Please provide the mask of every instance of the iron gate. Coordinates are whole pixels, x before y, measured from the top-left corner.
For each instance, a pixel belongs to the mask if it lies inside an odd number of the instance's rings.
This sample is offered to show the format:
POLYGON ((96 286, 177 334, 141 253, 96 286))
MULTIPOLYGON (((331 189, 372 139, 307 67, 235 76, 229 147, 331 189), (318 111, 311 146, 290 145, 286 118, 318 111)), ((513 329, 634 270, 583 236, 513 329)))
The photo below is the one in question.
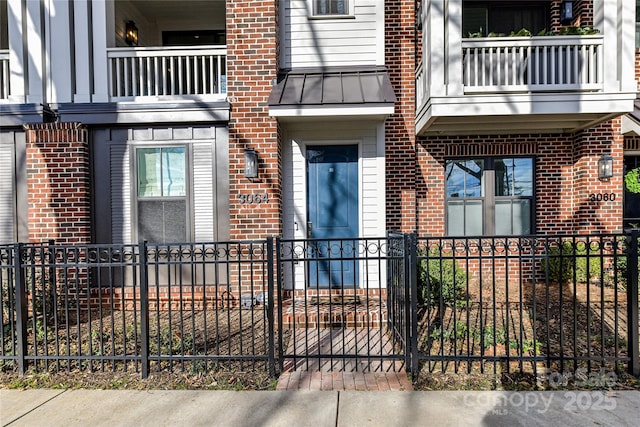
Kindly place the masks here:
POLYGON ((406 333, 403 329, 407 322, 403 317, 407 314, 404 304, 406 296, 406 260, 405 255, 406 237, 401 235, 390 235, 384 238, 276 240, 277 264, 280 289, 277 302, 278 310, 280 365, 281 370, 366 371, 392 371, 404 368, 405 359, 406 333), (359 271, 358 280, 336 280, 340 285, 322 287, 308 278, 318 276, 314 269, 333 270, 334 264, 341 266, 349 264, 347 271, 359 271), (393 290, 386 287, 391 281, 396 285, 393 290))

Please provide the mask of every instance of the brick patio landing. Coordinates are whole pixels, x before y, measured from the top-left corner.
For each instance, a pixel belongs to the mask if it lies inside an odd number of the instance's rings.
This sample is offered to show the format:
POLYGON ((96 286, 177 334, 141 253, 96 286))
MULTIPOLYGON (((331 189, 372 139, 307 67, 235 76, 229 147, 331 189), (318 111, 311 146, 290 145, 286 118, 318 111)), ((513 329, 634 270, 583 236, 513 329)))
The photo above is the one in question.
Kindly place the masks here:
POLYGON ((412 391, 413 387, 405 372, 330 372, 308 371, 296 371, 292 372, 286 372, 281 375, 278 381, 277 390, 326 390, 349 391, 412 391))
POLYGON ((324 328, 320 329, 298 329, 292 332, 285 355, 284 371, 278 382, 278 389, 285 390, 411 390, 412 386, 407 377, 401 357, 394 357, 394 344, 388 335, 380 328, 361 329, 357 328, 324 328))

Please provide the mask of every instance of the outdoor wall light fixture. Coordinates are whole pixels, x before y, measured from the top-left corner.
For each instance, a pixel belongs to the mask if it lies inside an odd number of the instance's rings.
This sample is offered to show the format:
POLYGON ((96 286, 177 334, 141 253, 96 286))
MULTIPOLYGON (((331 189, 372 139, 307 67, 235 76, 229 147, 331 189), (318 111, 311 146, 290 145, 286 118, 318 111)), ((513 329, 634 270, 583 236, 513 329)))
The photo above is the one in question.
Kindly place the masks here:
POLYGON ((573 1, 563 1, 561 4, 560 16, 560 20, 562 24, 569 24, 573 19, 574 18, 573 13, 573 1))
POLYGON ((598 179, 607 179, 613 177, 613 159, 609 154, 604 154, 598 161, 598 179))
POLYGON ((125 25, 125 41, 129 46, 133 45, 137 46, 138 44, 138 29, 133 21, 128 21, 125 25))
POLYGON ((253 148, 245 148, 245 163, 244 174, 246 178, 252 179, 258 177, 258 156, 253 148))

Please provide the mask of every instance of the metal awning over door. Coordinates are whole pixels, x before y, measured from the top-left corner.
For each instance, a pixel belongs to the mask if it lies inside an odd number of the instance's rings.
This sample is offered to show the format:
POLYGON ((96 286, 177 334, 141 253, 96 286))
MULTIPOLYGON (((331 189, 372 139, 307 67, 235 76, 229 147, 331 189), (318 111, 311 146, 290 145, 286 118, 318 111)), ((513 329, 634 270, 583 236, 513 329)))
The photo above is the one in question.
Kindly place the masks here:
POLYGON ((325 116, 345 115, 372 116, 393 114, 396 99, 388 73, 384 67, 362 68, 351 68, 305 69, 290 71, 282 76, 271 92, 268 103, 270 116, 278 117, 325 116))

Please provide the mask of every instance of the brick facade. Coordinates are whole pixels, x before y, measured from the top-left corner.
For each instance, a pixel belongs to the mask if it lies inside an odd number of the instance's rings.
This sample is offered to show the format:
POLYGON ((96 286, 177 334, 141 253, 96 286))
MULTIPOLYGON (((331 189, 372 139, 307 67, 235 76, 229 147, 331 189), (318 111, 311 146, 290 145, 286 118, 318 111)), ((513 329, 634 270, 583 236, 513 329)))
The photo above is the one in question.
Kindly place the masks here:
POLYGON ((412 231, 416 228, 415 217, 417 196, 413 173, 416 169, 415 120, 415 69, 416 65, 415 52, 416 47, 414 42, 416 34, 414 1, 399 0, 386 2, 385 15, 386 62, 397 99, 395 107, 395 114, 388 118, 386 124, 386 183, 387 229, 412 231))
POLYGON ((623 175, 622 167, 623 161, 623 138, 620 132, 620 117, 593 128, 584 131, 575 136, 574 160, 573 197, 573 231, 578 233, 599 232, 612 232, 621 231, 622 227, 623 207, 623 187, 622 183, 623 175), (600 157, 605 154, 610 154, 614 160, 614 174, 611 179, 599 180, 597 174, 597 164, 600 157), (591 200, 593 195, 608 195, 609 200, 591 200))
POLYGON ((593 14, 593 0, 580 0, 574 1, 573 11, 574 15, 574 18, 572 22, 568 24, 562 24, 560 21, 560 11, 562 0, 553 0, 551 3, 551 29, 556 32, 561 28, 565 26, 585 27, 594 25, 593 14))
POLYGON ((621 170, 623 139, 619 133, 619 118, 575 135, 550 134, 544 135, 497 135, 418 137, 418 177, 416 181, 416 190, 418 198, 417 228, 420 235, 438 235, 446 233, 445 214, 445 178, 444 174, 445 160, 451 158, 490 156, 530 156, 535 158, 535 184, 536 190, 535 221, 537 233, 552 234, 620 231, 622 226, 622 174, 621 170), (597 161, 604 154, 611 154, 617 167, 613 178, 601 181, 597 177, 597 161), (612 200, 590 201, 591 194, 614 195, 612 200))
POLYGON ((42 124, 25 125, 26 141, 28 210, 28 222, 29 240, 35 243, 52 239, 61 244, 85 244, 91 242, 90 181, 87 129, 78 123, 46 123, 42 124))
MULTIPOLYGON (((619 231, 622 219, 622 175, 619 167, 622 163, 624 138, 619 134, 620 119, 614 120, 574 135, 557 134, 415 137, 415 70, 420 53, 420 33, 416 27, 416 3, 411 0, 390 0, 385 3, 385 35, 386 63, 397 98, 395 113, 387 119, 385 127, 386 197, 387 228, 404 231, 418 230, 422 236, 445 233, 444 164, 447 157, 490 155, 529 155, 536 158, 536 231, 540 233, 562 233, 600 231, 619 231), (611 154, 618 168, 613 178, 605 181, 597 180, 597 160, 605 153, 611 154), (590 201, 590 194, 613 194, 615 201, 590 201)), ((227 90, 231 109, 229 127, 229 152, 230 236, 232 240, 251 239, 282 234, 282 159, 279 127, 276 119, 269 117, 267 101, 278 72, 279 37, 278 4, 277 0, 262 0, 255 2, 228 2, 226 13, 228 77, 227 90), (251 147, 258 153, 260 169, 258 179, 244 178, 244 150, 251 147), (253 196, 242 202, 241 195, 253 196)), ((52 239, 69 243, 85 243, 91 240, 89 160, 86 129, 75 123, 50 123, 25 126, 27 137, 29 238, 33 241, 52 239)), ((593 25, 593 0, 582 0, 575 3, 575 26, 593 25)), ((560 0, 553 0, 551 4, 552 28, 558 30, 560 0)), ((636 79, 640 81, 640 55, 636 55, 636 79)))
POLYGON ((281 157, 278 136, 278 126, 276 120, 268 116, 267 102, 272 85, 277 76, 278 50, 278 4, 276 0, 265 0, 250 2, 227 2, 226 16, 228 76, 227 91, 231 107, 231 117, 229 125, 230 221, 230 235, 232 240, 260 238, 281 233, 281 157), (244 150, 252 147, 259 155, 259 178, 251 180, 244 177, 244 150), (249 195, 268 195, 268 202, 254 203, 240 203, 240 194, 249 195))
MULTIPOLYGON (((640 150, 640 137, 621 137, 619 118, 575 134, 527 134, 417 137, 415 133, 415 68, 421 56, 421 34, 416 27, 416 2, 412 0, 390 0, 385 2, 385 61, 397 99, 394 114, 387 118, 385 125, 386 207, 387 229, 408 232, 416 230, 421 237, 446 234, 445 189, 444 165, 447 158, 490 156, 530 156, 535 158, 535 232, 541 234, 560 234, 621 231, 623 208, 622 166, 624 150, 640 150), (606 180, 597 179, 597 161, 604 153, 614 157, 614 177, 606 180), (592 200, 591 195, 607 195, 608 200, 592 200)), ((231 106, 229 126, 229 186, 230 240, 235 241, 282 235, 282 146, 278 121, 269 115, 267 101, 278 74, 279 45, 278 0, 260 0, 252 2, 226 2, 227 94, 231 106), (259 176, 255 180, 244 177, 244 151, 253 148, 259 155, 259 176)), ((88 132, 80 123, 46 123, 25 126, 26 142, 29 241, 36 242, 52 239, 61 244, 86 244, 92 241, 91 195, 88 132)), ((234 265, 227 271, 229 281, 240 285, 225 296, 196 287, 186 304, 211 309, 238 305, 238 298, 264 286, 266 274, 264 265, 234 265)), ((593 0, 575 1, 573 26, 593 25, 593 0)), ((181 309, 170 297, 180 290, 164 289, 150 296, 163 309, 181 309)), ((562 27, 559 18, 561 0, 552 0, 551 5, 551 29, 556 32, 562 27)), ((122 304, 133 304, 133 294, 115 291, 122 304)), ((640 82, 640 57, 636 54, 635 79, 640 82)), ((504 271, 505 266, 492 263, 497 275, 504 271)), ((481 271, 480 264, 469 263, 471 271, 481 271)), ((290 322, 296 318, 295 309, 283 322, 290 322)), ((357 290, 361 294, 374 295, 375 291, 357 290)))

